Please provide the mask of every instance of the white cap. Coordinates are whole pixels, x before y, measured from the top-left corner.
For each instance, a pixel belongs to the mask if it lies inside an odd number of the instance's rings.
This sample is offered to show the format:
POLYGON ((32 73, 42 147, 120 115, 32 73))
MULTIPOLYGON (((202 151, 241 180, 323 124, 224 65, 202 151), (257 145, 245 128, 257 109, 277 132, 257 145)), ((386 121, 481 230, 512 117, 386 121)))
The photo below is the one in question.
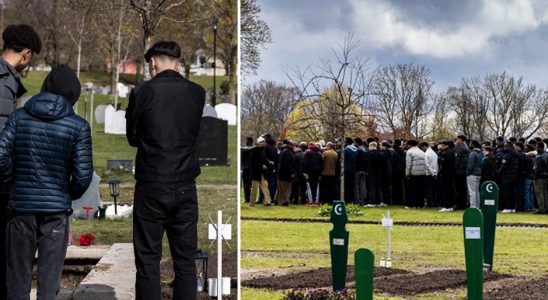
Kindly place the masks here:
POLYGON ((259 137, 257 140, 257 144, 264 143, 265 141, 265 139, 263 137, 259 137))

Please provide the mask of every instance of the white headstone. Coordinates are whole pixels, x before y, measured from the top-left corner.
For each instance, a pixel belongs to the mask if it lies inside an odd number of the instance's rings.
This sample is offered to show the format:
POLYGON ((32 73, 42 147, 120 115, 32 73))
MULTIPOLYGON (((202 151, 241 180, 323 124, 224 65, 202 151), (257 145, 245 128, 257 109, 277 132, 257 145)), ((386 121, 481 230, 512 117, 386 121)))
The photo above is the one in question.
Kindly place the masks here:
POLYGON ((126 98, 129 92, 129 91, 128 87, 124 85, 125 84, 119 82, 117 85, 117 90, 119 98, 120 97, 126 98))
POLYGON ((126 126, 125 111, 121 110, 116 111, 112 105, 108 105, 105 111, 105 133, 110 134, 126 134, 126 126))
POLYGON ((85 89, 92 89, 94 86, 93 82, 86 82, 82 84, 82 88, 85 89))
POLYGON ((206 104, 204 108, 202 117, 206 117, 207 116, 217 118, 217 113, 214 107, 213 108, 210 104, 206 104))
POLYGON ((228 125, 237 125, 237 108, 235 105, 228 103, 222 103, 215 106, 215 109, 219 119, 226 120, 228 123, 228 125))
POLYGON ((104 124, 105 122, 105 111, 107 107, 107 105, 98 105, 95 110, 95 121, 99 124, 104 124))

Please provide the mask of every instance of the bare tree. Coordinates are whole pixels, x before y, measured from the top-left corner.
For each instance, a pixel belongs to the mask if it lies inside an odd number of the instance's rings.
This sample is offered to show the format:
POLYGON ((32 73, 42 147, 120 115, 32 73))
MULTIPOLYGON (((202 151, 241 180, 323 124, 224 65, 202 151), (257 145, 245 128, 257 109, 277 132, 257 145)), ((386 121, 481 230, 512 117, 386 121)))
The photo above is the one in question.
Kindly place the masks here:
POLYGON ((267 23, 261 19, 259 16, 261 9, 256 0, 241 0, 241 12, 240 16, 241 20, 241 33, 240 37, 241 43, 241 70, 243 75, 255 75, 261 61, 260 53, 265 44, 272 42, 271 31, 267 23))
POLYGON ((242 120, 242 137, 247 136, 257 137, 262 134, 269 132, 275 136, 280 135, 283 131, 283 125, 297 102, 297 91, 293 88, 270 81, 263 80, 245 87, 242 94, 241 118, 242 120))
POLYGON ((397 64, 383 67, 377 70, 374 76, 372 88, 372 93, 374 101, 376 116, 379 120, 380 124, 393 132, 403 131, 407 138, 413 136, 421 139, 420 129, 420 125, 426 118, 432 110, 433 106, 431 102, 433 81, 429 78, 430 72, 425 66, 421 66, 410 64, 397 64))
POLYGON ((337 51, 333 50, 335 61, 320 57, 320 63, 316 66, 310 66, 303 70, 298 67, 284 72, 298 92, 302 101, 300 108, 303 112, 302 116, 290 125, 305 131, 317 132, 318 137, 330 140, 346 136, 352 128, 361 127, 365 131, 370 119, 366 109, 370 106, 368 95, 371 79, 371 74, 369 70, 369 61, 353 55, 353 51, 359 47, 360 41, 354 41, 353 36, 347 36, 337 51))

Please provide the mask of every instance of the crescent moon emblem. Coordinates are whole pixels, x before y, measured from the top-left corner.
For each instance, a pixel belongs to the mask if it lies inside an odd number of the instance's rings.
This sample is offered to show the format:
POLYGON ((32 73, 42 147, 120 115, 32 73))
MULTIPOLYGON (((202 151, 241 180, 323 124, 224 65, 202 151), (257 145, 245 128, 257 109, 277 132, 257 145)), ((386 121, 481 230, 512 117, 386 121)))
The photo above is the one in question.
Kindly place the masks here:
POLYGON ((493 184, 491 183, 486 186, 486 190, 491 193, 492 191, 493 193, 493 184))
POLYGON ((340 215, 342 215, 342 208, 341 204, 337 204, 334 209, 335 213, 335 214, 340 215))

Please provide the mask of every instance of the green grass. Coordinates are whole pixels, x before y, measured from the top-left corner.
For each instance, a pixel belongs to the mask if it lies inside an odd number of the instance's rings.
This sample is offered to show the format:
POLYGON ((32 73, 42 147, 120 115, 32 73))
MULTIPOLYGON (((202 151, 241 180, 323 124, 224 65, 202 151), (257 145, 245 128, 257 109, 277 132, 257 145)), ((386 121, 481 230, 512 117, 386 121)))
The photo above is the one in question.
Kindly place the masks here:
MULTIPOLYGON (((97 173, 102 179, 121 178, 125 182, 134 183, 133 174, 129 172, 114 172, 106 169, 106 161, 114 159, 135 160, 136 148, 129 146, 124 135, 113 135, 104 133, 104 125, 98 124, 93 119, 93 150, 94 168, 97 173)), ((236 184, 237 162, 236 144, 237 136, 237 130, 236 126, 229 126, 228 137, 228 154, 229 166, 212 166, 202 167, 202 174, 197 180, 198 184, 236 184)), ((23 83, 29 92, 24 96, 30 96, 38 93, 47 72, 30 72, 27 77, 23 79, 23 83)), ((91 81, 98 85, 110 84, 110 75, 105 73, 87 72, 81 72, 81 82, 91 81)), ((114 97, 105 95, 95 95, 94 100, 94 106, 114 102, 114 97)), ((200 76, 190 78, 198 83, 203 85, 206 89, 212 86, 212 77, 200 76)), ((78 102, 78 107, 77 112, 80 116, 84 117, 85 98, 89 96, 84 92, 78 102)), ((123 110, 127 107, 128 100, 125 98, 119 98, 123 110)), ((122 76, 122 82, 134 82, 131 76, 122 76)), ((88 97, 88 108, 91 104, 91 100, 88 97)), ((220 77, 219 82, 228 78, 220 77)), ((89 111, 87 115, 89 122, 90 116, 89 111)))
MULTIPOLYGON (((199 247, 211 253, 216 253, 216 246, 209 248, 210 242, 207 238, 209 219, 209 214, 216 222, 217 214, 217 210, 222 209, 225 221, 230 217, 232 217, 230 224, 233 224, 232 240, 229 241, 230 248, 225 246, 224 249, 227 253, 236 253, 237 239, 236 240, 237 227, 237 223, 236 219, 237 215, 236 196, 235 190, 227 187, 220 188, 206 187, 198 187, 199 218, 198 225, 198 229, 199 247)), ((96 244, 109 245, 115 243, 132 243, 132 217, 112 220, 71 220, 71 228, 75 242, 80 234, 91 233, 97 238, 96 244)), ((166 237, 164 240, 164 256, 169 258, 169 250, 166 237)), ((122 201, 125 203, 132 203, 127 201, 122 201)))
MULTIPOLYGON (((328 223, 282 222, 273 220, 265 221, 243 220, 241 224, 242 255, 241 266, 244 270, 267 270, 285 272, 321 267, 330 267, 329 235, 332 225, 328 223)), ((392 253, 393 267, 419 272, 440 268, 450 268, 465 269, 464 259, 463 230, 461 226, 449 227, 433 227, 397 226, 392 231, 392 253)), ((539 277, 548 276, 548 229, 497 228, 494 261, 494 271, 518 276, 539 277)), ((347 224, 347 229, 350 233, 349 250, 349 264, 354 264, 353 253, 360 248, 369 248, 375 253, 377 266, 381 257, 386 256, 386 231, 382 226, 366 224, 347 224)), ((315 215, 318 209, 306 207, 270 207, 256 206, 250 209, 246 204, 242 204, 241 212, 244 217, 291 218, 301 219, 312 218, 322 218, 315 215)), ((463 211, 446 214, 439 213, 434 210, 408 210, 398 207, 391 207, 390 211, 395 221, 452 222, 460 222, 463 211)), ((284 291, 273 291, 242 287, 242 299, 281 299, 284 291)), ((525 223, 546 223, 546 217, 529 214, 515 214, 513 215, 499 215, 499 221, 525 223)), ((351 218, 356 219, 379 221, 386 209, 365 209, 366 216, 351 218)), ((412 299, 454 299, 455 295, 451 296, 426 293, 416 296, 412 299)), ((452 291, 459 299, 465 297, 465 288, 452 291)), ((403 299, 396 297, 376 294, 374 299, 403 299)))
MULTIPOLYGON (((349 220, 371 221, 380 222, 388 209, 395 222, 429 222, 452 223, 461 223, 463 211, 456 211, 443 213, 437 212, 438 208, 420 209, 405 209, 401 206, 388 206, 390 207, 363 208, 364 216, 349 216, 349 220)), ((318 216, 317 213, 320 210, 316 207, 307 207, 303 205, 284 207, 266 207, 259 205, 252 207, 246 204, 242 204, 241 209, 241 214, 243 218, 258 218, 271 219, 275 220, 281 218, 288 219, 311 219, 328 220, 329 217, 318 216)), ((548 224, 548 218, 544 215, 540 215, 528 213, 501 214, 500 212, 497 216, 497 223, 518 223, 541 224, 548 224)))

